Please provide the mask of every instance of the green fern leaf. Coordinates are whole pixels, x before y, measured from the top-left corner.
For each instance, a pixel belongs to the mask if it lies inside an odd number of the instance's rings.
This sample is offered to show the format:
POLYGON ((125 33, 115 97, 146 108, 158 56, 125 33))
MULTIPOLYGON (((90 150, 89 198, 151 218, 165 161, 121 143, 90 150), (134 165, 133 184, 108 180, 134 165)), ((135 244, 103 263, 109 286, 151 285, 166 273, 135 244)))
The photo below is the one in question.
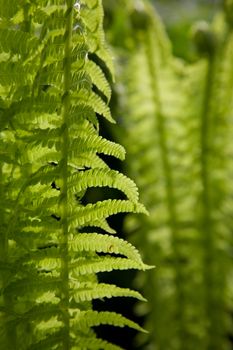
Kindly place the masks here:
POLYGON ((142 261, 139 253, 134 246, 120 238, 96 233, 81 233, 83 234, 78 234, 74 236, 72 240, 68 243, 70 244, 70 249, 74 251, 90 251, 100 253, 119 254, 123 255, 136 262, 142 263, 142 261))
POLYGON ((86 65, 86 67, 87 71, 92 78, 92 81, 95 86, 106 96, 108 101, 110 100, 111 94, 111 89, 109 83, 105 77, 102 71, 99 67, 100 66, 96 65, 93 61, 88 61, 86 65))
MULTIPOLYGON (((136 249, 122 240, 99 234, 82 234, 77 232, 81 227, 89 225, 111 233, 116 233, 107 222, 109 216, 123 212, 145 212, 144 207, 138 203, 138 192, 134 183, 119 172, 111 170, 107 163, 101 157, 101 153, 124 160, 125 152, 124 147, 100 137, 98 117, 102 116, 114 124, 108 104, 111 94, 108 68, 112 74, 111 56, 106 48, 103 26, 102 0, 82 0, 80 4, 70 0, 53 0, 23 1, 19 4, 13 0, 9 3, 0 1, 0 60, 1 64, 0 81, 0 144, 1 152, 0 177, 0 197, 4 199, 0 206, 0 218, 3 229, 0 244, 1 255, 0 270, 1 306, 0 340, 3 347, 8 350, 59 349, 63 350, 80 349, 119 349, 119 347, 97 338, 91 325, 106 323, 107 314, 88 313, 92 308, 91 300, 104 297, 125 296, 135 297, 142 300, 142 296, 137 292, 115 286, 98 283, 97 272, 132 268, 147 269, 136 249), (106 187, 119 189, 128 200, 110 200, 84 205, 90 187, 106 187), (72 324, 76 310, 83 310, 82 319, 85 324, 85 335, 81 329, 82 325, 72 324)), ((128 325, 140 330, 138 326, 118 315, 114 325, 128 325)))
POLYGON ((71 193, 79 192, 85 190, 90 187, 103 187, 105 186, 118 189, 125 193, 129 200, 133 202, 138 202, 138 193, 137 188, 133 181, 116 171, 111 170, 99 169, 92 169, 94 170, 89 170, 82 173, 74 174, 72 176, 68 181, 68 185, 71 193))
POLYGON ((119 213, 127 212, 142 213, 146 214, 147 212, 143 205, 125 200, 117 200, 107 200, 99 202, 95 204, 89 204, 84 207, 81 207, 75 210, 71 218, 70 219, 70 223, 72 227, 90 226, 93 221, 95 222, 99 219, 105 219, 109 216, 119 213))
POLYGON ((81 258, 74 261, 70 266, 74 271, 77 276, 80 275, 90 274, 102 272, 109 272, 115 270, 123 270, 134 269, 141 270, 139 269, 145 270, 152 267, 148 266, 138 262, 128 259, 124 258, 108 257, 98 257, 96 258, 89 258, 87 261, 85 258, 81 258))
POLYGON ((123 147, 118 144, 115 143, 107 140, 101 137, 96 135, 96 136, 92 135, 90 136, 80 132, 79 137, 79 138, 73 140, 72 143, 72 155, 77 155, 77 157, 85 151, 93 151, 104 154, 114 156, 122 160, 124 160, 125 156, 125 151, 123 147))
POLYGON ((138 292, 125 288, 121 288, 114 285, 99 283, 100 284, 90 283, 80 283, 76 289, 74 284, 71 293, 73 297, 77 303, 84 301, 89 301, 94 299, 98 299, 116 297, 132 297, 142 301, 146 301, 145 300, 138 292))
POLYGON ((4 52, 7 53, 24 55, 29 53, 31 51, 35 50, 37 45, 38 45, 38 42, 35 37, 36 36, 32 36, 28 33, 20 31, 10 30, 4 29, 0 29, 0 52, 4 52))
POLYGON ((96 350, 94 349, 113 350, 123 350, 122 348, 116 345, 110 343, 101 339, 89 337, 85 336, 87 337, 81 337, 83 338, 78 337, 76 341, 78 345, 73 347, 72 346, 72 350, 80 350, 80 346, 81 347, 85 349, 86 348, 96 350))
POLYGON ((119 314, 118 314, 114 312, 100 312, 89 310, 91 311, 82 311, 84 312, 77 313, 76 317, 73 322, 74 326, 76 326, 84 332, 88 330, 90 327, 102 325, 102 324, 107 325, 111 325, 121 327, 127 326, 131 328, 135 329, 139 331, 145 332, 142 328, 135 323, 119 314))
POLYGON ((101 219, 103 220, 97 220, 92 223, 93 228, 94 227, 98 227, 102 229, 106 232, 110 234, 114 234, 118 233, 112 228, 111 228, 106 219, 101 219))
POLYGON ((55 345, 56 347, 56 349, 62 350, 62 340, 64 337, 64 331, 59 331, 57 332, 49 335, 45 338, 36 343, 33 344, 28 347, 27 350, 42 350, 40 349, 50 350, 54 348, 55 345), (56 346, 57 344, 61 344, 57 346, 56 346))
POLYGON ((9 284, 3 291, 4 296, 5 295, 19 295, 23 296, 25 294, 30 294, 32 291, 38 295, 42 292, 59 290, 61 282, 61 279, 52 277, 39 277, 34 275, 35 276, 32 276, 30 282, 27 278, 18 280, 9 284))
POLYGON ((114 119, 112 118, 110 110, 106 103, 96 94, 95 93, 91 93, 89 100, 89 104, 94 107, 95 112, 104 117, 110 122, 115 124, 116 123, 114 119))

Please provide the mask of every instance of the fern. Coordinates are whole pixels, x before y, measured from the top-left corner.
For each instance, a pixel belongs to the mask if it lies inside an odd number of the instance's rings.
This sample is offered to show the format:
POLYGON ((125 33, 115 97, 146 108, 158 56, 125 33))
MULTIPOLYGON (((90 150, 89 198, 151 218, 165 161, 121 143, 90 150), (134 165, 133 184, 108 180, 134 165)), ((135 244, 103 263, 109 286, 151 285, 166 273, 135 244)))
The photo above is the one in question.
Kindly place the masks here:
POLYGON ((143 200, 151 215, 142 219, 128 217, 126 221, 126 230, 132 233, 131 240, 143 249, 143 253, 150 263, 159 267, 154 271, 150 271, 147 278, 140 273, 136 281, 149 301, 149 306, 138 305, 138 313, 145 318, 146 328, 150 331, 149 336, 139 335, 138 341, 141 348, 172 349, 228 349, 227 337, 230 332, 230 280, 232 262, 230 258, 231 235, 230 222, 231 185, 229 176, 231 167, 231 143, 230 139, 231 123, 232 91, 232 26, 222 14, 216 18, 211 28, 201 25, 197 30, 195 36, 201 55, 195 64, 185 64, 172 56, 167 38, 161 22, 145 0, 137 7, 132 5, 128 14, 130 26, 134 26, 135 40, 127 50, 118 52, 124 59, 124 67, 119 68, 125 89, 119 97, 121 107, 129 117, 124 124, 128 131, 121 139, 126 147, 128 156, 128 172, 138 184, 143 200))
POLYGON ((213 30, 208 32, 208 28, 201 33, 205 41, 211 35, 216 41, 214 48, 210 40, 208 40, 209 48, 206 54, 207 58, 206 76, 201 117, 201 175, 202 191, 201 195, 202 207, 202 212, 199 218, 201 232, 205 234, 203 238, 204 252, 204 267, 206 311, 209 318, 209 324, 207 328, 208 349, 227 348, 226 335, 229 330, 229 318, 225 311, 229 305, 228 296, 229 287, 228 282, 229 268, 231 263, 229 255, 227 251, 227 245, 230 244, 230 236, 229 226, 222 224, 229 213, 223 209, 229 200, 227 189, 228 183, 227 173, 230 165, 228 154, 224 152, 224 144, 230 136, 228 133, 228 127, 231 123, 231 119, 230 110, 232 98, 232 69, 230 65, 232 58, 232 32, 231 28, 227 26, 227 23, 223 17, 220 21, 222 25, 222 31, 221 36, 217 37, 216 28, 218 24, 214 22, 213 30), (224 237, 225 247, 220 244, 222 235, 224 237), (220 326, 217 324, 221 318, 220 326), (213 332, 214 336, 210 336, 213 332), (213 304, 215 308, 213 311, 213 304))
POLYGON ((1 200, 0 212, 3 230, 1 240, 1 345, 7 349, 64 349, 120 349, 119 347, 97 338, 91 327, 103 324, 131 327, 142 331, 138 325, 122 316, 111 312, 92 312, 92 300, 96 299, 126 296, 145 300, 138 292, 110 284, 98 284, 97 273, 111 270, 144 269, 150 268, 143 263, 137 250, 130 244, 116 237, 98 233, 79 233, 90 225, 114 234, 106 219, 111 215, 123 212, 146 212, 144 207, 138 202, 138 192, 134 183, 124 175, 110 169, 99 154, 105 154, 124 159, 125 152, 122 146, 107 140, 99 135, 98 115, 105 117, 108 121, 113 122, 108 104, 112 92, 105 71, 113 74, 112 59, 104 40, 102 4, 100 0, 84 0, 80 2, 53 0, 42 0, 35 2, 0 2, 0 51, 1 71, 0 75, 1 107, 1 200), (106 187, 115 188, 123 192, 127 199, 121 200, 107 200, 85 205, 81 202, 89 187, 106 187), (105 64, 105 70, 98 64, 99 60, 105 64))

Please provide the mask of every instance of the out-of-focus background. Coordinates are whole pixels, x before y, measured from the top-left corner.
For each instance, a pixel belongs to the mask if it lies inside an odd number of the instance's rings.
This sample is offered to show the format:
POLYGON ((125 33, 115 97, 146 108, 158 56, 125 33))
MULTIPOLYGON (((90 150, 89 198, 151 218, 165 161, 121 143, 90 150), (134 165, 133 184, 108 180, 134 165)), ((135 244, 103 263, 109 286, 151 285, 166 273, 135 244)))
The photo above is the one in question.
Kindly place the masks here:
MULTIPOLYGON (((131 177, 139 187, 141 201, 148 209, 150 217, 117 215, 111 219, 111 225, 138 248, 147 264, 155 265, 156 269, 141 273, 133 272, 115 272, 111 274, 110 280, 124 287, 137 288, 148 300, 148 304, 122 300, 120 305, 111 300, 106 307, 118 311, 137 322, 148 330, 149 334, 137 334, 132 330, 117 331, 108 331, 107 338, 126 349, 155 350, 233 350, 232 336, 233 326, 232 318, 233 300, 232 272, 233 232, 232 228, 233 196, 232 176, 233 172, 233 30, 233 2, 216 0, 104 0, 106 35, 112 49, 116 71, 111 104, 113 114, 118 123, 113 129, 107 123, 101 122, 101 133, 118 141, 125 146, 127 153, 125 164, 113 161, 111 167, 122 171, 131 177)), ((100 281, 109 280, 109 275, 100 274, 100 281)), ((106 338, 106 328, 96 330, 106 338)), ((94 306, 99 308, 99 301, 94 306)))
POLYGON ((220 9, 222 1, 220 0, 155 0, 151 0, 151 2, 155 7, 162 18, 166 26, 167 32, 173 44, 173 50, 174 54, 178 56, 188 60, 192 60, 192 47, 190 43, 190 30, 192 25, 195 21, 202 20, 211 21, 215 13, 220 9))

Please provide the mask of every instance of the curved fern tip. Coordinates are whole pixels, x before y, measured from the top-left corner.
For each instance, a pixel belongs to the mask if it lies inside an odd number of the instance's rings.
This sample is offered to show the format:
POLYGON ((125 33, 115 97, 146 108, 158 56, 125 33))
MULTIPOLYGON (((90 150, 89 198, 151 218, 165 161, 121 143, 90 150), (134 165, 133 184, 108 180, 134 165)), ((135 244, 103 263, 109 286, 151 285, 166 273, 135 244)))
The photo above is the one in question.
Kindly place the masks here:
POLYGON ((142 269, 143 271, 148 270, 154 269, 157 267, 155 265, 151 265, 143 264, 143 268, 142 269))

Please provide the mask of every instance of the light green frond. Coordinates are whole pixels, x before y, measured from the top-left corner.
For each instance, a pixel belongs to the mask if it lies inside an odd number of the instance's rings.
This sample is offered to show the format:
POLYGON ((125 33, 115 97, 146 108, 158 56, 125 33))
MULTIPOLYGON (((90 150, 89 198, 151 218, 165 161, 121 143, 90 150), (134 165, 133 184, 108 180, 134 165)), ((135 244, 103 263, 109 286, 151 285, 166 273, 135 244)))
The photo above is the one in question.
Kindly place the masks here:
POLYGON ((98 0, 93 0, 92 2, 89 0, 84 2, 86 6, 83 10, 83 20, 87 28, 87 39, 89 47, 91 52, 96 54, 104 63, 107 67, 113 78, 114 76, 114 71, 113 60, 110 52, 105 42, 105 38, 103 28, 103 18, 104 14, 103 12, 102 1, 98 0), (95 35, 92 35, 94 29, 95 35))
POLYGON ((103 21, 103 11, 101 1, 97 0, 87 0, 85 1, 81 0, 81 4, 82 2, 84 6, 86 6, 83 10, 83 15, 86 26, 89 31, 90 29, 90 32, 96 32, 96 28, 97 26, 99 30, 100 29, 103 21), (90 13, 92 13, 92 17, 89 16, 90 13))
POLYGON ((57 169, 57 166, 47 165, 45 165, 41 167, 33 174, 32 173, 28 181, 28 185, 35 185, 39 183, 42 185, 47 184, 49 184, 56 179, 59 175, 59 169, 57 169))
MULTIPOLYGON (((45 67, 40 76, 39 83, 41 85, 50 85, 57 88, 59 90, 60 90, 62 78, 62 70, 61 68, 62 62, 58 66, 57 61, 55 64, 51 64, 45 67)), ((71 82, 71 88, 75 91, 81 89, 89 91, 91 86, 91 80, 89 76, 85 70, 80 70, 77 72, 72 73, 71 82)), ((107 114, 107 108, 104 110, 103 108, 103 113, 107 114)), ((110 114, 108 113, 109 118, 110 118, 110 114)))
POLYGON ((77 157, 87 150, 94 151, 94 150, 98 153, 102 153, 108 155, 114 156, 119 159, 124 160, 125 156, 125 151, 123 147, 116 143, 107 140, 101 137, 96 135, 96 136, 92 135, 92 136, 87 135, 84 133, 82 134, 80 133, 78 138, 73 140, 72 142, 72 146, 71 150, 72 154, 76 154, 78 156, 77 157))
POLYGON ((37 161, 39 165, 40 164, 51 163, 59 164, 59 163, 61 159, 61 154, 55 150, 48 151, 44 152, 44 148, 42 148, 42 152, 41 153, 40 151, 38 155, 38 147, 37 150, 35 147, 33 154, 31 155, 33 161, 37 161))
POLYGON ((59 265, 59 261, 58 261, 60 253, 57 247, 51 246, 47 248, 46 249, 46 245, 45 248, 41 248, 39 249, 30 251, 30 253, 24 256, 22 256, 18 262, 18 263, 35 264, 41 260, 49 259, 52 260, 57 260, 59 265))
POLYGON ((146 214, 147 213, 143 205, 138 203, 133 203, 127 200, 117 200, 107 200, 98 202, 95 204, 89 204, 84 207, 79 207, 81 208, 76 209, 71 218, 70 222, 72 227, 89 226, 91 222, 95 221, 99 219, 104 219, 112 215, 125 212, 142 213, 146 214))
POLYGON ((146 2, 144 2, 146 12, 150 17, 151 25, 151 29, 153 33, 153 35, 158 44, 157 57, 164 63, 165 63, 171 58, 172 50, 172 46, 169 38, 166 32, 165 26, 157 12, 155 11, 153 6, 150 4, 146 2))
POLYGON ((19 2, 16 0, 12 0, 11 2, 11 6, 9 6, 9 4, 3 0, 0 0, 0 16, 3 18, 11 19, 18 11, 20 8, 19 2))
MULTIPOLYGON (((11 108, 12 110, 11 112, 22 115, 24 113, 30 113, 31 111, 31 105, 33 102, 33 105, 35 109, 35 115, 31 115, 31 118, 39 118, 38 114, 50 114, 55 113, 57 108, 60 107, 60 101, 56 96, 50 95, 41 94, 38 96, 33 98, 33 99, 29 98, 25 98, 21 101, 14 103, 11 108)), ((26 121, 25 119, 25 124, 28 123, 28 117, 26 121)), ((34 119, 30 119, 31 122, 34 119)), ((44 118, 41 119, 44 120, 44 118)))
POLYGON ((88 101, 88 103, 91 107, 92 106, 96 113, 103 116, 104 117, 110 122, 115 124, 117 122, 112 118, 110 110, 108 106, 98 95, 93 92, 92 92, 88 101))
POLYGON ((97 338, 93 338, 89 336, 83 337, 85 336, 81 337, 77 337, 76 339, 77 345, 72 347, 72 350, 80 350, 80 346, 83 349, 87 349, 94 350, 98 349, 109 350, 123 350, 122 348, 116 345, 110 343, 101 339, 97 338))
POLYGON ((25 32, 7 29, 0 29, 0 52, 4 52, 13 54, 17 54, 24 55, 30 52, 31 51, 35 50, 38 43, 35 36, 31 36, 30 34, 25 32))
POLYGON ((10 84, 15 84, 20 85, 18 84, 30 85, 32 82, 33 78, 34 68, 28 66, 24 67, 21 63, 17 62, 1 62, 0 80, 0 84, 4 86, 6 86, 10 84))
MULTIPOLYGON (((75 152, 72 153, 74 153, 70 159, 70 163, 69 161, 70 166, 76 169, 83 170, 85 170, 85 168, 102 168, 107 169, 108 167, 106 163, 93 151, 89 152, 84 152, 80 154, 78 158, 76 157, 75 152)), ((54 157, 52 153, 50 161, 54 159, 57 159, 57 155, 56 152, 54 157)))
POLYGON ((130 269, 145 270, 149 268, 151 268, 141 263, 137 262, 127 258, 105 257, 98 257, 94 258, 90 258, 87 260, 84 258, 77 259, 73 262, 72 262, 70 266, 73 270, 77 276, 102 272, 109 272, 115 270, 126 270, 130 269))
POLYGON ((28 147, 36 146, 40 145, 43 147, 53 148, 56 143, 57 141, 58 143, 58 137, 61 135, 62 131, 60 128, 47 128, 45 129, 34 129, 32 134, 31 135, 22 137, 21 139, 26 142, 28 147))
POLYGON ((59 4, 59 2, 57 2, 57 4, 46 5, 45 2, 43 5, 45 6, 36 9, 34 13, 34 18, 35 22, 43 24, 47 18, 49 20, 51 15, 55 13, 58 13, 60 9, 63 13, 65 9, 64 5, 59 4))
POLYGON ((121 288, 114 285, 108 284, 98 283, 100 284, 90 283, 80 283, 78 287, 79 288, 72 288, 71 292, 70 292, 76 302, 80 302, 90 300, 106 298, 119 297, 131 297, 135 298, 139 300, 145 301, 145 300, 141 295, 141 294, 135 291, 125 288, 121 288))
POLYGON ((112 59, 105 42, 103 24, 102 0, 68 0, 0 1, 0 129, 1 162, 0 167, 0 197, 2 201, 0 205, 1 236, 0 243, 0 286, 1 290, 0 307, 0 342, 3 348, 8 350, 71 350, 98 349, 119 350, 119 347, 95 337, 94 326, 101 324, 110 324, 122 327, 127 325, 137 330, 142 329, 122 316, 111 313, 91 313, 93 299, 127 296, 144 300, 138 292, 111 285, 98 283, 97 273, 106 271, 149 268, 142 261, 138 252, 132 245, 120 239, 98 233, 82 234, 78 230, 84 226, 97 227, 100 232, 116 233, 107 222, 110 215, 128 211, 145 213, 144 207, 138 203, 138 192, 135 184, 125 176, 111 169, 104 155, 116 157, 123 160, 126 152, 123 147, 100 136, 99 116, 103 117, 114 124, 108 104, 111 94, 111 80, 109 72, 113 75, 112 59), (96 204, 83 204, 90 202, 88 189, 93 187, 107 187, 121 191, 128 200, 113 200, 97 201, 102 198, 97 189, 96 204), (76 310, 82 310, 82 319, 74 318, 76 310))
POLYGON ((92 82, 107 98, 109 102, 111 95, 111 89, 109 83, 106 78, 103 72, 98 65, 94 63, 95 62, 89 60, 86 65, 86 69, 89 74, 92 78, 92 82))
POLYGON ((111 227, 110 226, 107 221, 106 219, 101 219, 103 220, 97 220, 92 223, 92 227, 98 227, 102 229, 106 232, 110 234, 115 234, 117 233, 116 230, 115 230, 111 227))
POLYGON ((69 190, 73 193, 85 190, 90 187, 105 187, 105 186, 118 189, 125 193, 129 200, 133 202, 138 202, 138 191, 136 186, 133 181, 117 171, 112 170, 98 169, 97 168, 74 174, 68 179, 69 190))
POLYGON ((82 233, 74 236, 72 240, 68 243, 70 244, 70 249, 76 252, 79 251, 90 251, 100 253, 119 254, 123 255, 136 262, 142 263, 141 257, 139 253, 135 247, 126 241, 117 237, 110 236, 97 233, 82 233))
POLYGON ((89 121, 93 124, 96 129, 98 130, 98 120, 96 116, 93 108, 89 106, 85 103, 76 103, 70 107, 69 120, 71 124, 73 127, 77 126, 76 124, 78 120, 84 119, 87 117, 89 121))
POLYGON ((121 327, 127 326, 131 328, 135 329, 139 331, 146 332, 141 327, 134 322, 121 315, 114 312, 100 312, 89 310, 91 311, 85 311, 78 313, 77 314, 73 322, 72 321, 73 325, 77 327, 83 331, 87 331, 90 327, 102 325, 109 325, 121 327))

